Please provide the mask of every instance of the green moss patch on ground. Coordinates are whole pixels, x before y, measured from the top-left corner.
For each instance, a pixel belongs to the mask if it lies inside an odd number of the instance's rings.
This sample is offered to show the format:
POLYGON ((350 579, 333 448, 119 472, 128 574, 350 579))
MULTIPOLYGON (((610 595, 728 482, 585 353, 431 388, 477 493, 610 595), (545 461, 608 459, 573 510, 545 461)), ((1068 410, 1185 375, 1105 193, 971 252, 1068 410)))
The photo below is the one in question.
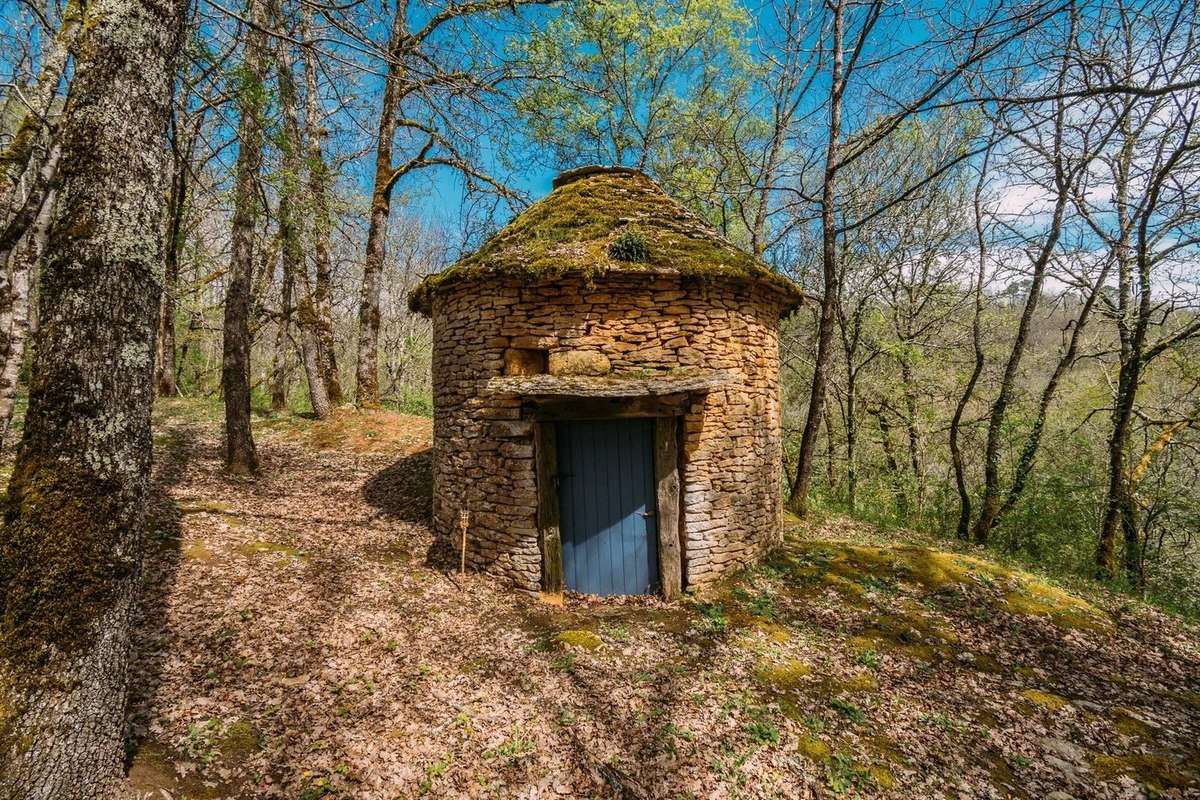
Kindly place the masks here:
POLYGON ((301 550, 294 547, 277 542, 260 540, 242 543, 233 547, 234 551, 241 555, 248 556, 279 554, 293 558, 307 558, 308 554, 301 550))
MULTIPOLYGON (((959 589, 971 589, 976 598, 985 600, 994 610, 1012 614, 1047 617, 1063 629, 1084 629, 1097 632, 1111 631, 1112 623, 1107 614, 1086 601, 1048 584, 1032 575, 971 556, 941 551, 914 545, 884 547, 832 542, 806 542, 789 545, 773 557, 775 565, 788 571, 791 581, 801 589, 811 592, 815 586, 831 588, 855 599, 874 594, 894 594, 901 582, 919 588, 918 597, 944 595, 959 589)), ((953 645, 935 633, 935 637, 953 645)))
POLYGON ((1058 712, 1070 705, 1070 701, 1065 698, 1053 693, 1035 689, 1027 689, 1021 692, 1021 695, 1025 700, 1041 709, 1051 712, 1058 712))

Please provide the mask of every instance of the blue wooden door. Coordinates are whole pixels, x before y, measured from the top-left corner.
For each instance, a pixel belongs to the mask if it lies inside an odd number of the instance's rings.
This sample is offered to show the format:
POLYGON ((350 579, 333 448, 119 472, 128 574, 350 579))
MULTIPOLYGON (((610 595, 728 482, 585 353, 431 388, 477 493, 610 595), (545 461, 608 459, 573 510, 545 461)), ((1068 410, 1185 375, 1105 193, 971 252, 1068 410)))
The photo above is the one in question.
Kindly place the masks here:
POLYGON ((563 573, 566 587, 575 592, 602 595, 642 594, 656 592, 659 582, 653 456, 654 419, 575 421, 559 423, 556 429, 563 573))

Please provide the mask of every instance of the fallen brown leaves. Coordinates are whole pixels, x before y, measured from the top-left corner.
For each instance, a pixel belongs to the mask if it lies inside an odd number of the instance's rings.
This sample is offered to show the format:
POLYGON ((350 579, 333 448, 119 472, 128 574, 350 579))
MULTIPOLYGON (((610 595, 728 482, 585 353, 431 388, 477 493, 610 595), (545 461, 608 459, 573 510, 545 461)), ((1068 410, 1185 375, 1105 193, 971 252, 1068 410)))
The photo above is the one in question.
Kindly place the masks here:
POLYGON ((1124 612, 1113 631, 1064 628, 1051 616, 1013 613, 1004 603, 1005 582, 973 577, 931 588, 886 558, 860 574, 845 569, 842 546, 796 544, 769 564, 706 596, 672 606, 647 598, 608 603, 569 596, 561 608, 526 598, 481 575, 459 576, 440 560, 428 527, 428 421, 391 415, 366 425, 345 418, 316 433, 295 420, 259 428, 263 476, 253 481, 227 479, 220 470, 217 426, 178 414, 160 425, 154 538, 138 629, 133 709, 139 748, 127 788, 131 797, 272 798, 522 797, 733 798, 860 796, 997 798, 1049 796, 1139 798, 1156 786, 1163 796, 1196 796, 1200 656, 1194 631, 1146 609, 1124 612))

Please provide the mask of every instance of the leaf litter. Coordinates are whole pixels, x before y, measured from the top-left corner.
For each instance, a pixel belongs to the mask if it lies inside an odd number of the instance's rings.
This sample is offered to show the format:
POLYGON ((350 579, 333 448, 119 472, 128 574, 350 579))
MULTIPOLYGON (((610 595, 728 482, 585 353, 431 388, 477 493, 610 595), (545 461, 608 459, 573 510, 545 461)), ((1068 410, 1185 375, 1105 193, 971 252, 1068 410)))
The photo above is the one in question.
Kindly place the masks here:
POLYGON ((131 798, 824 798, 1135 798, 1200 796, 1200 638, 1193 628, 1144 606, 1081 600, 1028 576, 975 559, 883 538, 860 523, 836 519, 812 526, 791 525, 786 547, 736 578, 671 606, 651 597, 608 601, 569 595, 560 606, 537 601, 482 575, 460 575, 429 529, 430 421, 386 412, 341 412, 333 424, 290 418, 257 425, 263 473, 257 480, 230 479, 221 472, 219 423, 175 400, 156 415, 158 447, 150 549, 136 630, 132 699, 133 755, 124 794, 131 798))

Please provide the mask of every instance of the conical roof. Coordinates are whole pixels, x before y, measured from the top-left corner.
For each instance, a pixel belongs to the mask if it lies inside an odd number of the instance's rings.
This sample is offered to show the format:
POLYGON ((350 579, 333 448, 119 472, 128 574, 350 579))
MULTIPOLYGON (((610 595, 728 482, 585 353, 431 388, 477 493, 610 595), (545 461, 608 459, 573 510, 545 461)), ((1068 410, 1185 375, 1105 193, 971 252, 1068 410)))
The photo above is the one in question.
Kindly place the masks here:
POLYGON ((619 167, 585 167, 563 173, 553 181, 553 192, 524 211, 473 253, 442 272, 426 277, 408 296, 411 309, 429 314, 433 294, 452 285, 495 275, 526 277, 530 283, 541 283, 566 274, 597 276, 612 272, 691 275, 704 278, 751 281, 773 287, 781 296, 782 311, 794 310, 803 300, 801 288, 737 247, 671 197, 641 171, 619 167))

